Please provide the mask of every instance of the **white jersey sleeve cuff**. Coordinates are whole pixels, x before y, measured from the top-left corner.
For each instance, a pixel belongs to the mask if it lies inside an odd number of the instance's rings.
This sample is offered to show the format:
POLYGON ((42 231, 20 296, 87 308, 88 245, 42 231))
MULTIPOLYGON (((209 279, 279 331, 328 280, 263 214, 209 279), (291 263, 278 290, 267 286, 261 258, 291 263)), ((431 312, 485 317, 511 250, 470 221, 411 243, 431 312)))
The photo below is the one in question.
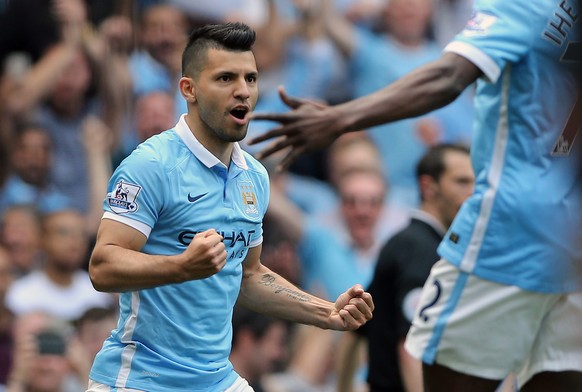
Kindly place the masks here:
POLYGON ((108 211, 106 211, 103 215, 102 219, 110 219, 127 225, 139 231, 147 237, 148 239, 151 232, 151 227, 143 223, 125 216, 118 215, 108 211))
POLYGON ((494 83, 498 81, 501 71, 497 64, 486 54, 476 47, 461 41, 453 41, 444 48, 444 52, 451 52, 459 55, 470 61, 482 71, 488 80, 494 83))
POLYGON ((260 237, 250 243, 249 244, 249 248, 252 248, 262 244, 263 240, 263 236, 260 237))

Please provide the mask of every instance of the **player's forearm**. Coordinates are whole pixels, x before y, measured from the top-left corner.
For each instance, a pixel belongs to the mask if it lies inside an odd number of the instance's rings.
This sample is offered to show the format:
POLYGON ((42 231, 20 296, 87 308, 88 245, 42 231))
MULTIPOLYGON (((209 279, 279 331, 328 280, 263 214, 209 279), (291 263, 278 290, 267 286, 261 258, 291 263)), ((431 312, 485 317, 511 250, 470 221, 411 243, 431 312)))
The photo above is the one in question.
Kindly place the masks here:
POLYGON ((177 256, 150 255, 113 245, 102 245, 95 248, 90 260, 89 271, 93 285, 98 291, 109 292, 122 292, 154 287, 167 284, 177 283, 183 281, 179 264, 176 260, 177 256))
POLYGON ((365 129, 378 125, 413 117, 424 114, 447 105, 458 97, 466 87, 475 81, 480 74, 479 69, 458 55, 448 53, 440 59, 428 64, 405 76, 388 86, 374 93, 337 106, 336 108, 343 117, 344 128, 347 132, 365 129))
POLYGON ((253 270, 244 269, 239 302, 244 306, 257 312, 303 324, 313 325, 323 328, 329 328, 328 321, 329 316, 334 308, 334 304, 314 296, 298 288, 279 275, 261 265, 253 270))

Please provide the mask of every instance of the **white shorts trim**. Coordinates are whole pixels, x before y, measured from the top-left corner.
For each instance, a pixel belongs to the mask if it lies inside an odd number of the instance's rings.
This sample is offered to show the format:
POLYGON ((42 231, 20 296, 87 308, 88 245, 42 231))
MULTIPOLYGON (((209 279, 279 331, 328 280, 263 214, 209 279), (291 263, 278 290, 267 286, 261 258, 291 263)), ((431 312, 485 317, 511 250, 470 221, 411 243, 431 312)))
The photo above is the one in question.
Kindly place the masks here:
POLYGON ((517 374, 521 385, 539 371, 582 370, 582 293, 572 294, 547 294, 525 291, 515 286, 508 286, 485 280, 463 272, 448 262, 442 260, 434 265, 423 289, 413 322, 404 345, 410 354, 428 364, 437 363, 463 373, 488 379, 503 380, 511 371, 517 374))

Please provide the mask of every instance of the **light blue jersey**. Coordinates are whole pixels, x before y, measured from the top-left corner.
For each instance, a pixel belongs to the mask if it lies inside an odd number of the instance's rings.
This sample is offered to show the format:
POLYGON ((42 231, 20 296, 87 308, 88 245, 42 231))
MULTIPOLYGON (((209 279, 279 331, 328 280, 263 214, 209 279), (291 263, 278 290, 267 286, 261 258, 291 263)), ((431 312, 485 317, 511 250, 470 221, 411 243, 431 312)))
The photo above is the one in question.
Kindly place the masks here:
POLYGON ((461 33, 444 49, 466 57, 485 73, 477 85, 475 133, 472 145, 472 160, 476 178, 475 193, 465 202, 439 249, 441 256, 468 272, 482 278, 539 292, 567 292, 582 288, 582 195, 576 177, 580 160, 579 151, 573 147, 577 129, 572 118, 582 111, 578 97, 574 71, 580 64, 575 57, 576 37, 580 37, 582 15, 576 0, 491 0, 477 1, 475 14, 461 33))
POLYGON ((249 249, 262 243, 262 220, 268 204, 269 184, 267 173, 261 164, 235 144, 231 163, 228 169, 196 140, 182 116, 175 128, 155 136, 140 145, 116 170, 109 184, 109 192, 104 203, 104 219, 112 219, 130 225, 149 237, 142 251, 148 254, 174 255, 184 251, 196 233, 213 228, 223 236, 228 255, 226 265, 221 272, 208 278, 120 294, 120 322, 95 359, 90 378, 106 385, 158 392, 197 391, 222 391, 232 384, 237 376, 228 360, 232 337, 231 324, 232 310, 239 293, 242 276, 242 263, 249 249))

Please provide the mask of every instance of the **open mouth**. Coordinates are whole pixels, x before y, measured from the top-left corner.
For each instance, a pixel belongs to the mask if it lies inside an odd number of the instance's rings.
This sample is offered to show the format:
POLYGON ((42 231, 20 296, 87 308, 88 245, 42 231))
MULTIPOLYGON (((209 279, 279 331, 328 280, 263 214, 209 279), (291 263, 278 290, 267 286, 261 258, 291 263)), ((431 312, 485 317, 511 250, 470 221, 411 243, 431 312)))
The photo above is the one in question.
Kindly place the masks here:
POLYGON ((236 118, 241 120, 244 119, 249 110, 245 108, 236 108, 232 110, 231 109, 230 113, 232 116, 236 118))

